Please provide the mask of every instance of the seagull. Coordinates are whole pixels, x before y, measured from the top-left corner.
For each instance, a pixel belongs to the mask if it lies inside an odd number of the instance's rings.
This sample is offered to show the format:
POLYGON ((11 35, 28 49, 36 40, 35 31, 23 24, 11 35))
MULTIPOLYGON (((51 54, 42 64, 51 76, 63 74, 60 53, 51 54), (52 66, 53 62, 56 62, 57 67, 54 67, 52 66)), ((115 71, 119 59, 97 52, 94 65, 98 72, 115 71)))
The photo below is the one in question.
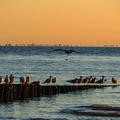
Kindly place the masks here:
POLYGON ((0 85, 3 81, 3 78, 4 77, 0 76, 0 85))
POLYGON ((83 79, 82 83, 88 83, 89 82, 89 78, 87 77, 83 79))
POLYGON ((87 79, 89 79, 88 83, 90 83, 92 81, 93 77, 94 76, 91 76, 87 79))
POLYGON ((13 84, 15 81, 15 77, 11 74, 9 78, 10 79, 10 83, 13 84))
POLYGON ((67 82, 69 82, 73 83, 73 84, 78 82, 78 79, 76 78, 72 80, 68 80, 67 82))
POLYGON ((104 76, 101 77, 103 78, 99 80, 95 83, 101 83, 101 84, 106 82, 108 80, 104 78, 106 77, 104 76))
POLYGON ((94 79, 93 77, 91 81, 88 82, 91 83, 96 83, 97 79, 95 76, 94 79))
POLYGON ((9 76, 7 74, 4 80, 5 83, 8 84, 9 84, 10 80, 9 76))
POLYGON ((117 84, 118 82, 119 81, 113 78, 112 79, 112 83, 117 84))
POLYGON ((53 77, 55 78, 52 78, 52 83, 56 83, 58 81, 57 77, 53 77))
POLYGON ((26 78, 26 83, 30 83, 31 79, 29 74, 26 78))
POLYGON ((78 53, 80 54, 81 53, 75 50, 69 49, 71 50, 60 49, 56 49, 52 51, 63 51, 67 54, 69 55, 70 54, 73 52, 78 53))
POLYGON ((77 82, 78 83, 82 83, 83 79, 83 77, 81 75, 77 82))
POLYGON ((31 82, 31 84, 36 85, 40 85, 41 84, 39 80, 37 81, 31 82))
POLYGON ((52 76, 49 77, 49 78, 45 80, 42 84, 45 83, 52 83, 52 76))
POLYGON ((25 84, 26 82, 26 77, 20 77, 19 80, 20 78, 20 82, 21 84, 25 84))

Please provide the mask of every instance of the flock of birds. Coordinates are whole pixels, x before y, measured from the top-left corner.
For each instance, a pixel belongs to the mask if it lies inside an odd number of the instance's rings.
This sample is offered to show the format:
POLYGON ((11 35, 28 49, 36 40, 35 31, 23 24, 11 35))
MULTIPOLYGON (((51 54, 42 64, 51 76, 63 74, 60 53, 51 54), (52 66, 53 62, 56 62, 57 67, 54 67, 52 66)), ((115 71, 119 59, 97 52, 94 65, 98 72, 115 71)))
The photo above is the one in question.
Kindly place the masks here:
MULTIPOLYGON (((70 80, 66 81, 74 84, 75 83, 101 83, 102 84, 106 82, 108 80, 104 77, 106 76, 102 76, 102 78, 98 80, 97 78, 92 76, 84 78, 83 78, 81 75, 79 79, 77 78, 76 78, 72 80, 70 80)), ((118 81, 119 80, 117 80, 113 78, 112 77, 112 81, 111 79, 112 83, 116 83, 117 85, 118 81)))
POLYGON ((67 82, 76 83, 104 83, 108 80, 107 79, 106 80, 104 76, 101 77, 103 78, 99 80, 98 81, 96 77, 92 77, 92 76, 84 78, 83 78, 81 75, 79 79, 77 78, 76 78, 72 80, 67 81, 67 82))
MULTIPOLYGON (((4 80, 2 79, 4 78, 0 76, 0 84, 4 81, 6 84, 13 84, 15 82, 15 78, 12 74, 10 76, 8 75, 7 74, 4 80)), ((31 79, 29 75, 26 77, 22 77, 18 78, 20 79, 20 83, 30 83, 31 79)), ((56 49, 52 51, 64 51, 65 53, 69 55, 70 54, 73 52, 77 53, 81 53, 80 52, 70 49, 71 50, 60 49, 56 49)), ((52 76, 51 76, 42 83, 56 83, 58 81, 56 77, 52 78, 52 76)), ((40 83, 40 81, 38 81, 36 82, 40 83)), ((33 83, 35 83, 34 81, 33 83)), ((67 60, 67 59, 66 58, 66 60, 67 60)))
MULTIPOLYGON (((5 84, 14 84, 15 82, 15 77, 11 74, 10 76, 8 75, 7 74, 5 78, 4 79, 1 75, 0 78, 0 85, 4 80, 5 84)), ((21 84, 26 84, 30 83, 34 84, 38 83, 36 84, 40 84, 40 81, 37 81, 31 82, 31 78, 29 74, 28 76, 24 77, 20 77, 19 79, 21 84)), ((51 75, 49 78, 45 80, 42 84, 47 83, 57 83, 58 80, 55 76, 54 79, 51 75)))
MULTIPOLYGON (((103 77, 99 80, 97 80, 97 78, 92 76, 84 78, 81 76, 80 76, 79 80, 78 78, 74 78, 76 79, 65 81, 67 82, 74 83, 72 84, 77 83, 101 83, 102 84, 106 82, 108 80, 104 77, 106 76, 101 76, 103 77)), ((15 81, 15 77, 11 74, 9 77, 7 74, 4 80, 3 77, 0 77, 0 85, 3 81, 7 84, 13 84, 15 81)), ((57 77, 54 77, 54 78, 51 76, 49 76, 49 78, 45 80, 42 84, 47 83, 47 84, 52 83, 57 83, 58 81, 57 77)), ((20 83, 23 84, 27 83, 31 83, 31 79, 29 74, 28 76, 24 77, 20 77, 19 80, 20 78, 20 83)), ((71 50, 61 49, 56 49, 52 51, 62 51, 66 53, 64 54, 68 54, 68 55, 72 53, 72 52, 79 53, 79 54, 81 53, 75 50, 69 49, 71 50)), ((111 82, 116 84, 119 83, 118 80, 117 80, 113 78, 112 78, 111 82)), ((33 84, 36 83, 40 84, 40 81, 36 81, 32 82, 33 84)))
MULTIPOLYGON (((4 80, 5 84, 14 84, 15 80, 15 78, 11 73, 10 77, 9 75, 5 75, 7 76, 4 78, 0 76, 0 85, 4 80)), ((30 83, 31 81, 30 75, 29 75, 25 77, 20 77, 19 80, 20 78, 20 83, 30 83)))
MULTIPOLYGON (((108 80, 104 77, 106 76, 101 76, 103 77, 99 80, 97 80, 97 78, 92 76, 84 78, 83 78, 81 75, 79 79, 77 78, 71 80, 65 81, 67 82, 74 83, 72 84, 79 83, 96 83, 100 84, 98 83, 102 84, 106 82, 108 80)), ((55 77, 54 79, 51 75, 50 77, 43 82, 43 83, 47 83, 47 84, 51 83, 55 83, 59 80, 55 77)), ((111 79, 112 83, 117 84, 119 83, 119 81, 113 78, 112 77, 112 81, 111 79)))
MULTIPOLYGON (((102 76, 102 78, 98 80, 96 77, 90 76, 85 78, 84 79, 81 75, 80 78, 76 78, 71 80, 67 80, 66 82, 69 82, 73 84, 78 83, 85 83, 83 84, 88 83, 97 83, 100 84, 98 83, 102 84, 106 82, 108 80, 104 77, 106 76, 102 76)), ((11 74, 10 76, 8 75, 7 74, 5 78, 1 77, 0 78, 0 85, 3 81, 7 84, 14 84, 15 80, 15 77, 11 74)), ((31 82, 31 78, 29 74, 28 76, 24 77, 20 77, 19 80, 20 78, 20 83, 22 84, 26 84, 30 83, 35 84, 35 83, 40 84, 40 81, 37 81, 31 82)), ((53 83, 57 83, 58 81, 57 77, 48 76, 50 77, 46 79, 42 84, 46 84, 45 83, 49 84, 53 83)), ((111 79, 112 83, 117 84, 119 83, 119 80, 117 80, 113 78, 111 79)))

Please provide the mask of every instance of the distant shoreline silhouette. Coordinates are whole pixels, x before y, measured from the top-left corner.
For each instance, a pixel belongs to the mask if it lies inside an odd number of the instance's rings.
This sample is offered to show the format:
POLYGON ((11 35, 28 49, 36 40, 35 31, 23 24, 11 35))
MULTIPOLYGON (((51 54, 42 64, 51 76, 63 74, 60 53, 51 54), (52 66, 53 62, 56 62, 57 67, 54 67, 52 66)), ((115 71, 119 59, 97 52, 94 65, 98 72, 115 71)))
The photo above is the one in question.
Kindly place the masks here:
POLYGON ((46 44, 36 44, 32 43, 24 44, 17 44, 7 43, 5 44, 0 44, 0 46, 9 46, 7 47, 12 46, 19 46, 17 47, 22 46, 34 46, 47 47, 120 47, 119 45, 99 45, 101 46, 97 45, 76 45, 62 44, 52 44, 54 45, 46 44))

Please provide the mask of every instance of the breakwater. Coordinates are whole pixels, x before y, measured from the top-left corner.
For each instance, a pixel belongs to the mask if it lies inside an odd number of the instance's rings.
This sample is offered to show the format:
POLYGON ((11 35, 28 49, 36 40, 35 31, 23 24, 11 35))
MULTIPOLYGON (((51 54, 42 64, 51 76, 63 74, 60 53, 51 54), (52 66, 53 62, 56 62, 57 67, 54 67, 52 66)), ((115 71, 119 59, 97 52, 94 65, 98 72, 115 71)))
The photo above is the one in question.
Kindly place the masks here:
POLYGON ((61 93, 66 93, 75 91, 80 90, 84 90, 94 88, 92 89, 96 88, 113 87, 120 86, 116 84, 87 84, 72 85, 74 84, 70 85, 51 85, 53 84, 46 85, 42 85, 36 82, 35 83, 23 84, 0 84, 0 102, 12 102, 16 100, 23 100, 36 97, 40 97, 48 95, 53 95, 61 93))

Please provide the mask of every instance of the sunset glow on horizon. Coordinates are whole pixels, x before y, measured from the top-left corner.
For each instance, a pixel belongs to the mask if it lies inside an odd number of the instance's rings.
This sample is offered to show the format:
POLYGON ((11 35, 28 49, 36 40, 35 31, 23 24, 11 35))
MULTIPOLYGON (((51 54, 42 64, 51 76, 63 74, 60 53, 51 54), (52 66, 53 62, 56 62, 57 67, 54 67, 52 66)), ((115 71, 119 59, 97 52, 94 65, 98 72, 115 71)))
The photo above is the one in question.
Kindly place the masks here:
POLYGON ((9 43, 14 44, 32 44, 30 43, 39 44, 47 44, 52 45, 59 44, 78 45, 91 46, 116 45, 120 46, 120 0, 0 0, 0 44, 5 44, 9 43))

